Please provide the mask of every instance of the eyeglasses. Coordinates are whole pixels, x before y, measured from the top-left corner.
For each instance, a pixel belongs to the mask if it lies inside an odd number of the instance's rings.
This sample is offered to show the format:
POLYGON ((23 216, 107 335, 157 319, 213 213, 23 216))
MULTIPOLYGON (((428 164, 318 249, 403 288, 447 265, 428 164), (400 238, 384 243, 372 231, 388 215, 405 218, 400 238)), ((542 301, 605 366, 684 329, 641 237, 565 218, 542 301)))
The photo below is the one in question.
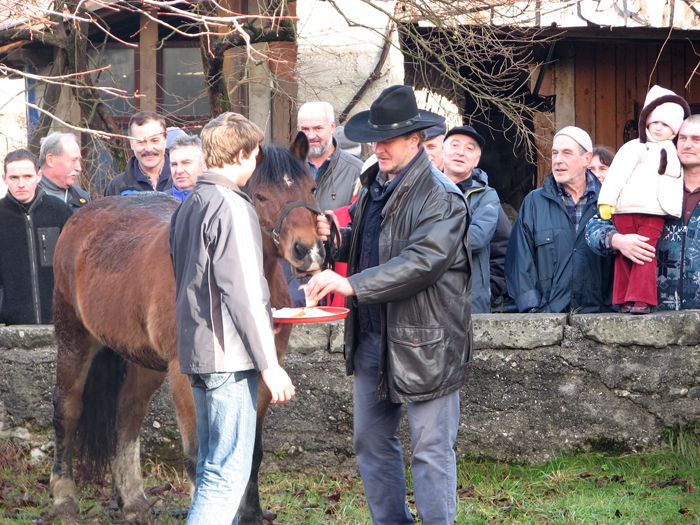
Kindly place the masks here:
POLYGON ((158 146, 162 145, 165 141, 165 133, 159 133, 161 134, 154 135, 141 139, 131 139, 134 144, 140 146, 144 146, 149 145, 154 146, 158 146))

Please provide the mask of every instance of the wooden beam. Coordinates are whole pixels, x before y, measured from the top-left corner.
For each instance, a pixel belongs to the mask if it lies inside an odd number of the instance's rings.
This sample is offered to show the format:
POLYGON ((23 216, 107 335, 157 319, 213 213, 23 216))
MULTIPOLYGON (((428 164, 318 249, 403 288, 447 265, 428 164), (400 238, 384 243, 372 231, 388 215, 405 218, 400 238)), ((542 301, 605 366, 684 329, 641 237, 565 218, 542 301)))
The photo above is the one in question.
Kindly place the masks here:
POLYGON ((139 78, 139 91, 142 96, 139 101, 141 111, 157 111, 157 55, 158 33, 158 24, 149 19, 144 15, 140 15, 139 52, 140 73, 139 78))

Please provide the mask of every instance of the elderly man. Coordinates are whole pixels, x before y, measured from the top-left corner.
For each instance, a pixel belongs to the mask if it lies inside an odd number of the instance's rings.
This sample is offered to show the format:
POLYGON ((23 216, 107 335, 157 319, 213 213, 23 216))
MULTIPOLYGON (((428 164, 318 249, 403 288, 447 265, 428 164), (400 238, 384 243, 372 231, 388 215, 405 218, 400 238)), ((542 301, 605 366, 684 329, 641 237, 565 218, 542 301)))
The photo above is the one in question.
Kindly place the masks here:
POLYGON ((506 278, 508 291, 520 312, 596 312, 609 310, 611 301, 613 258, 596 255, 587 245, 584 234, 586 224, 596 213, 597 200, 601 185, 597 178, 586 169, 592 158, 592 143, 587 131, 569 125, 556 133, 552 146, 552 173, 545 180, 543 186, 529 193, 524 200, 511 234, 506 256, 506 278))
POLYGON ((308 157, 309 166, 315 178, 316 184, 316 199, 321 209, 329 209, 333 210, 350 204, 352 199, 356 181, 359 177, 362 161, 341 149, 333 135, 336 128, 333 107, 327 102, 315 101, 303 104, 298 110, 298 127, 308 138, 310 147, 308 157))
POLYGON ((125 171, 114 177, 109 183, 105 191, 105 196, 118 195, 127 195, 144 191, 156 191, 167 192, 172 186, 170 170, 170 164, 166 147, 166 126, 165 119, 157 113, 151 112, 138 112, 131 117, 128 128, 133 156, 128 160, 125 171))
POLYGON ((205 167, 201 140, 197 137, 184 134, 174 138, 169 148, 170 170, 172 175, 173 185, 169 192, 172 196, 181 201, 185 200, 193 190, 198 178, 204 171, 205 167))
POLYGON ((620 234, 610 221, 605 221, 597 217, 588 222, 585 235, 589 244, 597 253, 605 256, 618 251, 636 264, 643 264, 651 261, 656 253, 658 261, 657 277, 658 289, 658 310, 700 309, 700 115, 689 116, 682 124, 677 136, 677 151, 683 170, 684 193, 683 200, 683 215, 679 218, 667 217, 656 249, 646 242, 649 238, 636 234, 620 234))
POLYGON ((72 210, 78 209, 90 201, 89 195, 76 182, 76 178, 82 172, 80 147, 75 136, 69 133, 54 132, 42 139, 40 149, 39 160, 41 177, 39 185, 47 194, 58 198, 70 206, 72 210))
POLYGON ((7 195, 0 200, 0 294, 0 323, 11 324, 47 324, 52 322, 52 298, 54 279, 52 262, 55 245, 62 228, 73 212, 68 205, 56 198, 48 195, 38 186, 41 176, 37 171, 36 158, 27 150, 21 149, 8 153, 5 158, 3 179, 9 189, 7 195))
MULTIPOLYGON (((468 235, 469 213, 459 189, 432 165, 423 147, 421 131, 440 122, 440 116, 417 109, 415 94, 409 86, 393 86, 384 90, 367 111, 356 114, 345 126, 346 135, 353 140, 373 143, 378 162, 363 174, 363 187, 351 211, 351 225, 341 230, 340 259, 348 261, 348 278, 327 270, 312 277, 306 289, 312 301, 331 292, 354 297, 346 302, 351 309, 344 328, 347 372, 354 375, 354 447, 374 525, 414 524, 413 518, 407 506, 403 454, 397 431, 404 402, 407 408, 413 455, 412 468, 416 506, 423 523, 434 525, 452 525, 456 512, 456 461, 454 448, 459 422, 459 388, 465 381, 472 340, 470 267, 468 235)), ((329 235, 330 229, 325 217, 319 216, 319 235, 329 235)))
POLYGON ((443 172, 443 144, 447 130, 445 121, 431 127, 424 131, 425 139, 423 145, 430 160, 434 166, 443 172))
POLYGON ((500 201, 496 190, 488 186, 488 178, 486 173, 477 167, 485 140, 472 126, 465 125, 452 128, 446 133, 443 146, 443 171, 458 187, 466 198, 470 213, 469 238, 472 257, 472 313, 489 313, 491 306, 490 279, 490 244, 495 232, 500 212, 500 201))

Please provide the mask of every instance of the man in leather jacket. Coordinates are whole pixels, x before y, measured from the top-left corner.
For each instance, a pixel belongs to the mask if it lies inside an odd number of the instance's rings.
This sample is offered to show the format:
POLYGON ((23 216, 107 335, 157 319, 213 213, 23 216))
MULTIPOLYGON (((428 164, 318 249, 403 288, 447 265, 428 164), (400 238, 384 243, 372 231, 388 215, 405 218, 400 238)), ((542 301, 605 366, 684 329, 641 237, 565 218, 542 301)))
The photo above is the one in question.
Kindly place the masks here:
MULTIPOLYGON (((363 174, 363 186, 351 212, 351 226, 342 230, 338 258, 348 260, 348 279, 328 270, 314 276, 306 287, 311 300, 332 292, 346 296, 350 310, 345 329, 345 355, 348 374, 354 374, 354 448, 374 525, 398 525, 415 523, 407 505, 402 446, 397 434, 403 404, 406 403, 413 453, 412 470, 416 508, 424 525, 453 524, 456 512, 456 461, 454 445, 459 424, 459 389, 466 377, 471 348, 471 265, 468 239, 469 213, 461 191, 432 165, 423 147, 421 131, 440 122, 442 117, 417 109, 414 92, 409 86, 393 86, 385 89, 369 109, 356 115, 345 125, 346 136, 359 142, 373 142, 378 162, 363 174)), ((318 234, 328 236, 330 229, 327 219, 319 217, 318 234)))

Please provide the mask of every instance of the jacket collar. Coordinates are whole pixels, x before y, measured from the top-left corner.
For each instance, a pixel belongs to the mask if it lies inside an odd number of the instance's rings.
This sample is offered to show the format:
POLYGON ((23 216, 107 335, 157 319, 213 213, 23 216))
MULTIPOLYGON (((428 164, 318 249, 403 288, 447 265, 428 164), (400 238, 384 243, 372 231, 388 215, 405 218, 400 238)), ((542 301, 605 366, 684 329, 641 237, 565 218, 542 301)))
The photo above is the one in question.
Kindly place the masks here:
POLYGON ((204 171, 198 178, 195 188, 204 185, 215 185, 222 186, 233 191, 238 194, 247 201, 252 202, 249 196, 231 179, 219 173, 208 171, 204 171))
MULTIPOLYGON (((559 196, 558 185, 552 173, 550 173, 545 179, 542 188, 544 194, 550 198, 558 200, 559 196)), ((600 190, 602 185, 590 170, 586 169, 585 173, 586 179, 586 190, 584 191, 584 195, 591 190, 597 195, 600 190)))
POLYGON ((61 187, 48 177, 42 174, 42 179, 41 177, 40 185, 51 191, 58 192, 68 192, 70 188, 65 188, 61 187))
MULTIPOLYGON (((143 173, 135 156, 131 156, 127 164, 126 173, 132 177, 134 181, 146 183, 150 186, 152 186, 152 182, 150 178, 143 173)), ((156 186, 153 190, 162 191, 158 189, 163 188, 171 178, 169 155, 169 151, 166 149, 164 156, 164 162, 156 186)))
POLYGON ((8 191, 4 199, 8 204, 10 206, 23 213, 31 213, 43 200, 45 192, 41 186, 37 185, 35 197, 28 206, 16 200, 16 198, 8 191))

